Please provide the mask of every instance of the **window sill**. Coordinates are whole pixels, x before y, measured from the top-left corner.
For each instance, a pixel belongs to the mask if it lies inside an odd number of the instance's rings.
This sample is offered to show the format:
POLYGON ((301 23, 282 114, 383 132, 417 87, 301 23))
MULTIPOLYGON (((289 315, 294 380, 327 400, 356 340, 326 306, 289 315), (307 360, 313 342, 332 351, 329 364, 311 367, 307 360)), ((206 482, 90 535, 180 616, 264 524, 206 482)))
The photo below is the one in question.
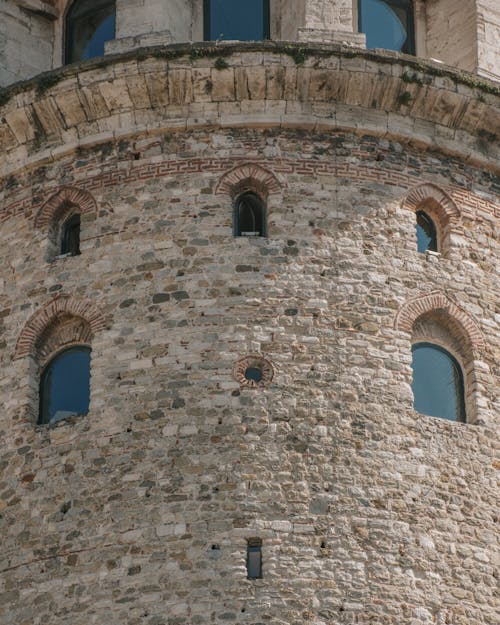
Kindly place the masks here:
POLYGON ((425 260, 428 262, 439 262, 442 256, 440 252, 430 251, 432 250, 426 250, 424 254, 425 254, 425 260))
POLYGON ((45 431, 63 428, 67 426, 74 426, 76 423, 81 421, 83 417, 86 417, 88 413, 84 414, 71 413, 65 416, 47 423, 36 423, 35 426, 37 430, 42 432, 45 431))
POLYGON ((70 252, 66 252, 68 253, 60 254, 54 257, 54 261, 55 261, 68 258, 72 258, 77 257, 81 255, 80 253, 75 254, 70 252))

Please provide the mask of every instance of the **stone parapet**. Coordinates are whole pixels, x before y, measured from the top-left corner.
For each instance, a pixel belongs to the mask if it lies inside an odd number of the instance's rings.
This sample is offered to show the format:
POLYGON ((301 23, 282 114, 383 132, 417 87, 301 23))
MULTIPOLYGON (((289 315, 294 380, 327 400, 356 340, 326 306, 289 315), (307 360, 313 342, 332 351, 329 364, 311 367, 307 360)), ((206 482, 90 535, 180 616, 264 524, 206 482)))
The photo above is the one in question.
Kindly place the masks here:
POLYGON ((487 168, 497 168, 500 151, 499 143, 492 138, 500 135, 499 87, 495 84, 430 62, 424 63, 404 55, 347 49, 337 46, 316 46, 270 43, 232 44, 151 48, 65 68, 0 92, 0 148, 3 155, 0 174, 6 176, 22 162, 27 165, 45 161, 84 145, 145 131, 152 134, 166 129, 243 126, 353 129, 360 133, 397 137, 401 140, 456 155, 487 168))
MULTIPOLYGON (((500 52, 498 44, 500 33, 500 17, 495 0, 433 0, 429 2, 414 0, 414 11, 416 54, 418 58, 430 58, 496 80, 500 77, 500 52)), ((59 66, 63 63, 67 1, 23 0, 0 0, 0 85, 8 85, 59 66)), ((168 0, 116 0, 116 40, 107 43, 108 52, 116 53, 135 48, 169 43, 202 42, 205 37, 205 0, 168 0)), ((366 48, 366 37, 358 31, 357 3, 350 0, 270 0, 270 39, 275 42, 287 41, 316 43, 337 43, 359 48, 366 48)))

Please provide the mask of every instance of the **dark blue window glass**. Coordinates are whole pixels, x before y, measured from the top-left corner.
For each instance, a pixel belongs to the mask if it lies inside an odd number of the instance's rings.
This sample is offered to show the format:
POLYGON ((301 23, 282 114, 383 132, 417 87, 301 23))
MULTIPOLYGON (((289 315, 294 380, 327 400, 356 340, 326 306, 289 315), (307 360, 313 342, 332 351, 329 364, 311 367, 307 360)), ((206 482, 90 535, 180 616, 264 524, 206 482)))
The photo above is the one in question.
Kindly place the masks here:
POLYGON ((245 377, 247 380, 251 380, 256 382, 260 382, 262 380, 263 376, 261 369, 260 369, 256 367, 250 367, 246 369, 245 373, 245 377))
POLYGON ((367 35, 367 48, 382 48, 411 54, 415 54, 414 33, 413 6, 412 0, 358 0, 359 30, 367 35))
POLYGON ((248 541, 247 548, 247 575, 249 579, 257 579, 262 578, 262 543, 260 539, 252 539, 248 541))
POLYGON ((445 350, 435 345, 428 343, 418 343, 413 347, 412 352, 413 381, 412 386, 414 397, 414 407, 416 411, 428 415, 456 421, 465 421, 464 385, 462 372, 460 366, 454 357, 445 350))
POLYGON ((417 249, 419 253, 424 253, 428 250, 437 251, 437 235, 435 225, 428 215, 423 211, 417 211, 416 216, 417 249))
POLYGON ((68 11, 66 19, 66 49, 65 60, 67 64, 104 55, 104 43, 115 38, 115 19, 116 13, 115 0, 75 0, 68 11))
POLYGON ((40 382, 40 401, 39 424, 53 423, 72 415, 84 415, 88 413, 90 396, 90 348, 83 346, 77 346, 64 351, 51 360, 43 371, 40 382))
POLYGON ((266 223, 265 206, 259 196, 251 192, 245 192, 236 198, 234 209, 234 232, 235 236, 266 236, 266 223))
POLYGON ((226 40, 259 41, 269 38, 269 0, 205 0, 204 21, 205 40, 226 40))
POLYGON ((81 219, 79 214, 74 214, 67 219, 62 226, 61 247, 61 254, 68 254, 74 256, 80 254, 80 233, 81 219))

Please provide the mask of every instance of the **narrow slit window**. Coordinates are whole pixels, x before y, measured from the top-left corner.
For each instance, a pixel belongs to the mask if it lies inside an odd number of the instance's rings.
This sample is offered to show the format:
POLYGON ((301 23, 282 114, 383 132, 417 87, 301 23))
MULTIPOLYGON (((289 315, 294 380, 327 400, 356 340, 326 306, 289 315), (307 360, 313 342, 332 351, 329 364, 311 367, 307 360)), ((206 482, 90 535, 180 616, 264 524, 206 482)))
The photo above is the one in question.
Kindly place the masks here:
POLYGON ((80 238, 81 218, 79 214, 73 214, 62 224, 60 254, 63 255, 68 255, 75 256, 80 254, 80 238))
POLYGON ((246 192, 237 197, 235 204, 235 214, 234 214, 235 228, 234 226, 235 236, 260 237, 265 236, 265 209, 264 204, 258 195, 251 192, 246 192))
POLYGON ((247 573, 248 579, 258 579, 262 578, 262 540, 258 538, 248 539, 247 548, 247 573))
POLYGON ((424 253, 427 251, 431 251, 438 252, 437 239, 437 233, 435 225, 433 221, 425 212, 420 210, 416 214, 417 249, 419 253, 424 253))

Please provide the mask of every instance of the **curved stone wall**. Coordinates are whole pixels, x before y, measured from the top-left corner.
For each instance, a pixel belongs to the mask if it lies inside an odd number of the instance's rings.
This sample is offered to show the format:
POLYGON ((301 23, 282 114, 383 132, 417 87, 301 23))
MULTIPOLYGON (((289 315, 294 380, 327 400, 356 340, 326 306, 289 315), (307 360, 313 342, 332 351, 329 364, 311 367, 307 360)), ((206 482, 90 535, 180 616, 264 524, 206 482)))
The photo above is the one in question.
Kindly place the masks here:
POLYGON ((47 73, 3 91, 0 110, 0 149, 3 155, 0 175, 7 175, 29 165, 38 166, 97 143, 128 138, 141 133, 151 135, 173 131, 211 127, 268 127, 322 130, 343 129, 396 138, 416 146, 460 156, 463 161, 489 169, 497 167, 499 155, 500 113, 498 106, 499 84, 432 63, 388 52, 383 54, 332 46, 293 45, 269 42, 256 44, 203 45, 145 49, 108 59, 74 65, 47 73))
POLYGON ((495 308, 498 302, 498 184, 494 134, 496 97, 485 87, 466 86, 460 77, 425 75, 422 85, 400 77, 417 69, 391 57, 322 55, 300 64, 266 45, 208 58, 116 58, 108 65, 90 65, 79 73, 69 69, 42 92, 29 84, 15 90, 2 108, 1 256, 0 497, 0 623, 191 625, 205 623, 417 624, 490 625, 496 618, 495 442, 499 339, 495 308), (90 414, 49 428, 35 426, 39 369, 35 348, 59 315, 71 315, 88 323, 92 354, 90 414), (417 414, 411 406, 411 324, 431 311, 443 331, 436 341, 452 340, 466 374, 468 424, 453 423, 417 414), (82 199, 81 255, 47 262, 54 197, 82 199), (232 237, 232 193, 243 180, 267 198, 268 239, 232 237), (448 250, 440 256, 415 252, 415 209, 431 196, 447 230, 448 250), (273 379, 263 388, 245 388, 234 375, 235 365, 246 355, 260 355, 273 366, 273 379), (263 540, 263 580, 246 580, 246 541, 253 536, 263 540), (398 96, 415 93, 405 105, 398 96))

